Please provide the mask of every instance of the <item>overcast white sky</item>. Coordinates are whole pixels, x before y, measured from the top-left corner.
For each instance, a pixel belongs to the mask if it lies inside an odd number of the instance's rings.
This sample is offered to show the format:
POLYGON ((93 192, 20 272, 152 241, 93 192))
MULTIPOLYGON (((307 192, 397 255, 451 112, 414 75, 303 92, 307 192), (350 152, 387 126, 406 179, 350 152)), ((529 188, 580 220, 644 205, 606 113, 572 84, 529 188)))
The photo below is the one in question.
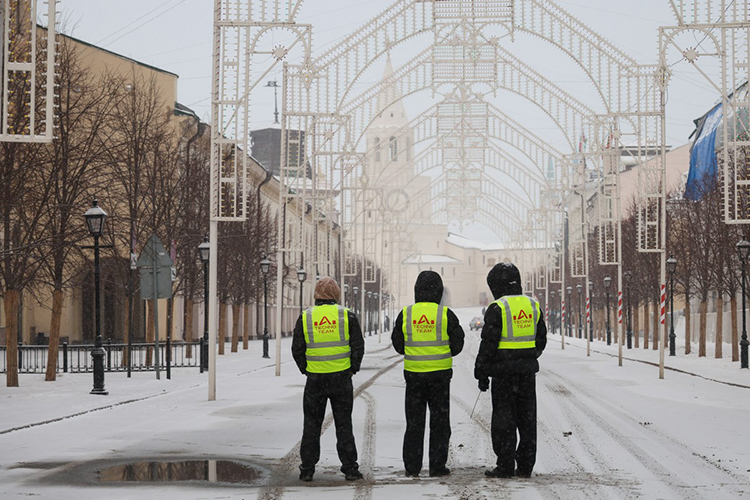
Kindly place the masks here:
MULTIPOLYGON (((211 38, 213 1, 205 0, 59 0, 59 6, 67 32, 86 41, 179 75, 179 101, 196 110, 201 117, 208 119, 210 111, 211 38)), ((585 22, 641 62, 654 63, 657 59, 658 26, 675 24, 667 0, 631 0, 627 2, 614 2, 610 0, 559 0, 558 4, 585 22)), ((331 46, 381 11, 387 3, 381 0, 309 0, 302 5, 298 22, 314 24, 314 44, 317 51, 331 46)), ((676 76, 670 95, 668 138, 670 143, 677 145, 685 142, 692 128, 691 120, 703 114, 716 99, 708 89, 708 85, 697 77, 684 75, 696 74, 685 63, 675 66, 676 76)), ((549 77, 574 91, 576 84, 585 81, 582 73, 573 65, 550 68, 550 61, 557 63, 560 54, 550 48, 546 55, 537 50, 539 42, 521 34, 509 48, 525 58, 527 63, 547 73, 549 77)), ((256 92, 253 121, 260 127, 273 121, 272 89, 258 88, 256 92), (268 96, 268 105, 260 102, 262 96, 268 96)), ((408 60, 414 53, 406 44, 394 49, 394 64, 408 60)), ((538 128, 551 127, 548 123, 538 128)), ((418 108, 409 112, 417 114, 418 108)))
MULTIPOLYGON (((210 89, 213 0, 58 0, 66 32, 85 41, 179 75, 178 100, 207 121, 210 116, 210 89)), ((641 63, 655 64, 658 59, 658 27, 675 25, 675 21, 667 0, 630 0, 626 3, 607 0, 558 0, 557 4, 580 19, 641 63)), ((719 98, 707 82, 673 51, 667 57, 675 74, 669 89, 667 140, 675 147, 686 143, 693 128, 692 120, 703 115, 719 98)), ((313 24, 314 30, 314 51, 319 55, 383 10, 389 4, 382 0, 306 0, 300 11, 297 22, 313 24)), ((517 33, 512 44, 509 38, 502 38, 502 43, 527 63, 587 104, 601 108, 590 84, 579 67, 550 45, 530 35, 517 33)), ((570 151, 562 142, 562 134, 544 113, 524 99, 508 92, 499 92, 493 103, 528 128, 562 150, 570 151)), ((252 95, 252 128, 265 128, 273 122, 273 90, 259 86, 252 95)), ((429 44, 431 35, 427 34, 395 47, 391 55, 395 67, 404 63, 429 44)), ((431 103, 431 97, 423 94, 407 98, 404 104, 412 119, 431 103)), ((363 75, 363 83, 368 85, 379 81, 385 62, 381 61, 363 75)), ((280 69, 268 75, 267 80, 280 79, 280 69)), ((270 41, 273 45, 284 43, 280 37, 270 41)), ((682 40, 697 45, 701 40, 682 40)), ((294 63, 296 54, 291 53, 288 59, 294 63)))

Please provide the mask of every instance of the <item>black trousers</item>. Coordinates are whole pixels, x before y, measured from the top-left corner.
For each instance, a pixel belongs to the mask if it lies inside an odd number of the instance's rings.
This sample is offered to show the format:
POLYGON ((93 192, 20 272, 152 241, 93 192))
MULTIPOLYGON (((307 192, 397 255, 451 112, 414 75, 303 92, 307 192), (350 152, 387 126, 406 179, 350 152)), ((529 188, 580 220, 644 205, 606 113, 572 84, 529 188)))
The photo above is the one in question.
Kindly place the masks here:
POLYGON ((537 411, 535 381, 536 373, 515 373, 493 378, 491 391, 493 412, 492 411, 491 434, 494 452, 497 456, 497 466, 505 472, 512 473, 515 467, 523 472, 530 473, 533 469, 535 463, 537 442, 537 411), (519 438, 517 442, 517 432, 519 438))
POLYGON ((304 424, 300 450, 301 460, 300 470, 315 470, 315 466, 320 459, 320 441, 321 429, 325 414, 327 401, 330 400, 335 424, 337 440, 337 452, 342 465, 341 470, 345 473, 352 470, 358 470, 357 453, 352 426, 353 392, 353 386, 350 374, 345 372, 330 374, 314 374, 308 375, 303 398, 304 424))
POLYGON ((405 403, 406 425, 403 447, 403 460, 406 471, 413 473, 418 473, 422 470, 426 412, 428 406, 430 413, 429 460, 429 469, 434 470, 439 470, 445 467, 448 455, 449 441, 451 435, 450 418, 450 373, 439 372, 425 373, 405 372, 406 386, 405 403))

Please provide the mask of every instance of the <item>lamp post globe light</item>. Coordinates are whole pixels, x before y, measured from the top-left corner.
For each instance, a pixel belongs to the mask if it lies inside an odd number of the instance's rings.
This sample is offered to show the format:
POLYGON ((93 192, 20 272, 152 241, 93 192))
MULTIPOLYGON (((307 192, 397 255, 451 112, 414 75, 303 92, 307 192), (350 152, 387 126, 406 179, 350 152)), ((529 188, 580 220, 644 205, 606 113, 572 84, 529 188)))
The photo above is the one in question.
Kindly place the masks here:
POLYGON ((268 350, 268 308, 267 297, 268 293, 267 280, 271 263, 265 256, 260 262, 261 271, 263 275, 264 283, 264 321, 263 344, 263 358, 270 358, 268 350))
POLYGON ((349 295, 348 297, 349 288, 348 284, 344 284, 344 298, 343 303, 346 308, 347 306, 347 305, 349 301, 349 295))
POLYGON ((676 348, 675 344, 676 336, 674 330, 674 312, 673 308, 674 304, 673 296, 674 290, 674 276, 677 266, 677 260, 673 257, 666 260, 666 266, 670 279, 670 288, 669 292, 670 304, 670 322, 669 345, 669 356, 676 356, 676 348))
POLYGON ((740 343, 740 354, 741 368, 748 368, 748 344, 746 324, 746 268, 745 268, 747 260, 750 255, 750 242, 744 239, 736 244, 736 249, 741 262, 741 271, 742 307, 742 337, 740 343))
POLYGON ((300 284, 300 316, 302 316, 303 310, 303 284, 306 279, 306 271, 302 268, 301 268, 297 270, 297 277, 300 284))
POLYGON ((90 233, 94 238, 94 268, 95 290, 95 346, 91 353, 93 364, 93 388, 90 394, 101 395, 107 395, 108 391, 105 389, 104 380, 104 364, 105 352, 103 348, 101 333, 100 304, 100 254, 99 239, 103 233, 105 221, 107 217, 107 213, 98 206, 98 202, 96 198, 93 198, 92 207, 86 211, 84 215, 86 223, 90 233))
POLYGON ((589 341, 593 341, 593 330, 591 320, 591 312, 593 300, 594 283, 590 280, 588 284, 589 301, 588 314, 587 327, 588 331, 589 341))
POLYGON ((583 308, 582 307, 582 291, 583 287, 579 282, 576 287, 578 295, 578 307, 579 311, 578 320, 578 330, 577 334, 578 338, 583 338, 582 331, 582 316, 583 318, 582 312, 583 308))
POLYGON ((623 276, 625 284, 625 297, 627 304, 626 314, 627 324, 627 330, 626 334, 627 342, 627 348, 632 350, 632 337, 633 335, 631 319, 631 313, 630 288, 630 282, 632 278, 632 272, 630 271, 623 272, 623 276))
POLYGON ((611 284, 611 279, 608 275, 604 279, 604 284, 606 295, 606 339, 607 345, 611 345, 611 339, 610 316, 610 299, 609 288, 611 284))
POLYGON ((568 286, 566 290, 567 292, 567 310, 568 312, 566 321, 566 325, 567 335, 572 338, 572 325, 570 319, 572 317, 571 310, 572 310, 571 305, 572 286, 568 286))
POLYGON ((204 332, 201 341, 201 372, 208 370, 208 354, 209 318, 208 311, 209 289, 209 275, 210 247, 209 239, 206 235, 203 241, 198 247, 199 257, 203 265, 204 291, 204 332))

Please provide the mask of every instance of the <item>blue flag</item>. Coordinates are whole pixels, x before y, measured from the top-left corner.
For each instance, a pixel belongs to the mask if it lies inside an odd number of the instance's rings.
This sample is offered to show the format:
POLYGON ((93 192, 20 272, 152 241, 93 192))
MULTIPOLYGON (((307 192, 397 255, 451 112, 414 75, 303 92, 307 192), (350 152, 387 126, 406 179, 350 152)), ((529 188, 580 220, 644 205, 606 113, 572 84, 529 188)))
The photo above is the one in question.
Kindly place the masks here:
POLYGON ((690 168, 685 190, 684 198, 695 201, 703 197, 713 186, 717 178, 717 167, 716 138, 717 132, 722 122, 723 114, 722 103, 713 108, 705 117, 699 128, 697 137, 691 149, 690 168))

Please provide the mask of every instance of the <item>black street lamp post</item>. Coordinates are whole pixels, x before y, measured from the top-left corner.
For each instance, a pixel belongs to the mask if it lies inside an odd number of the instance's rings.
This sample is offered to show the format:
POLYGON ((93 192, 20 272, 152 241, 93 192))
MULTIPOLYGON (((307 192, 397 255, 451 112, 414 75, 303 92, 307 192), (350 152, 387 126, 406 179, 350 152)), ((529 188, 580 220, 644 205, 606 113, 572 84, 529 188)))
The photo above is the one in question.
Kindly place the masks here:
POLYGON ((260 263, 261 270, 263 275, 264 283, 264 321, 263 344, 263 358, 270 358, 269 353, 269 348, 268 341, 269 343, 268 330, 268 304, 267 297, 268 293, 267 280, 271 262, 264 256, 260 263))
POLYGON ((572 314, 571 299, 572 291, 572 287, 568 286, 566 290, 567 292, 567 313, 566 324, 567 336, 572 337, 572 320, 571 322, 572 314))
POLYGON ((746 326, 746 272, 745 265, 747 260, 750 255, 750 242, 744 239, 737 243, 736 248, 741 261, 742 295, 742 337, 740 343, 740 348, 741 368, 748 368, 748 342, 746 326))
POLYGON ((676 336, 674 330, 674 312, 673 308, 674 304, 673 296, 674 292, 674 276, 677 266, 677 261, 673 256, 666 260, 666 265, 670 278, 670 288, 669 292, 670 304, 670 323, 669 346, 669 356, 676 356, 676 348, 675 344, 676 336))
POLYGON ((551 300, 552 304, 552 319, 551 323, 552 333, 556 335, 556 306, 555 295, 556 295, 555 291, 550 291, 551 300))
POLYGON ((208 237, 204 237, 203 242, 198 246, 199 258, 203 264, 204 290, 204 331, 201 342, 201 372, 208 370, 209 318, 208 312, 209 296, 209 272, 210 246, 208 237))
POLYGON ((627 348, 632 350, 632 340, 633 332, 632 330, 631 315, 630 286, 629 286, 632 276, 632 271, 624 271, 623 276, 625 283, 625 297, 627 304, 627 330, 626 334, 627 342, 627 348))
POLYGON ((91 394, 100 395, 107 395, 108 391, 105 389, 104 380, 104 365, 105 351, 103 347, 101 332, 100 307, 100 250, 99 239, 103 232, 107 213, 98 206, 98 201, 94 199, 91 208, 85 212, 84 216, 90 233, 94 238, 94 267, 95 289, 95 346, 91 353, 93 362, 93 381, 94 385, 91 394))
MULTIPOLYGON (((359 309, 358 294, 359 289, 357 285, 353 286, 354 302, 354 308, 355 313, 359 316, 361 316, 357 310, 359 309)), ((360 317, 360 321, 363 319, 360 317)))
POLYGON ((300 317, 302 316, 303 310, 303 284, 306 279, 306 271, 301 268, 297 270, 297 275, 299 283, 300 291, 300 317))
POLYGON ((608 275, 604 279, 604 285, 606 293, 606 337, 607 345, 611 345, 611 339, 610 316, 610 297, 609 288, 611 283, 611 279, 608 275))
POLYGON ((368 290, 367 295, 367 299, 365 308, 367 309, 365 314, 366 318, 368 336, 372 334, 372 301, 372 292, 368 290))
POLYGON ((344 294, 343 305, 346 307, 348 307, 348 303, 350 303, 348 292, 349 292, 349 288, 348 284, 344 284, 344 294))
POLYGON ((583 337, 582 330, 583 325, 582 322, 583 315, 582 312, 583 311, 582 304, 582 290, 583 288, 580 282, 576 287, 578 294, 578 307, 579 311, 578 318, 578 330, 577 335, 579 339, 583 337))

